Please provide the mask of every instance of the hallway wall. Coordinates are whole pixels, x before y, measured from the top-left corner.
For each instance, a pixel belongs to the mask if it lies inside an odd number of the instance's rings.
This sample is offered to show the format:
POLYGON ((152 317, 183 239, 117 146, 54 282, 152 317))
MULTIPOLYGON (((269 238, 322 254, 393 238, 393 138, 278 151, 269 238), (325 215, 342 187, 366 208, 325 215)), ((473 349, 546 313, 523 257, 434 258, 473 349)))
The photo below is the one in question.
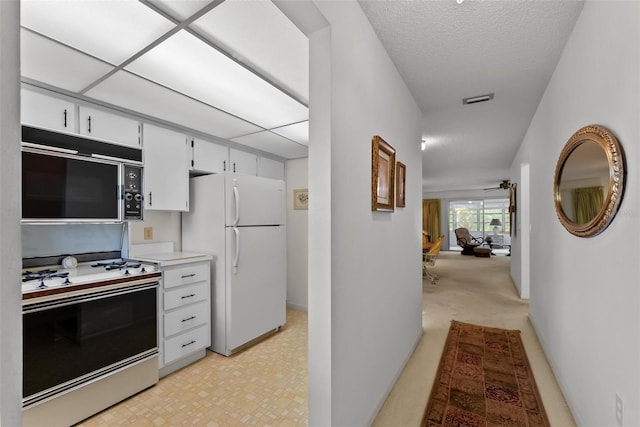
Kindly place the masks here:
MULTIPOLYGON (((640 247, 637 243, 640 232, 638 188, 640 140, 640 3, 621 1, 587 1, 533 119, 512 168, 515 179, 522 163, 530 163, 531 228, 530 241, 530 318, 578 424, 592 426, 616 426, 615 403, 617 393, 624 401, 624 425, 640 425, 640 353, 640 308, 638 279, 640 275, 640 247), (553 180, 557 158, 567 140, 577 129, 589 124, 599 124, 609 128, 618 138, 626 154, 627 165, 626 190, 618 215, 603 233, 591 238, 578 238, 568 233, 557 219, 554 207, 553 180)), ((513 251, 512 262, 520 262, 520 251, 513 251)))

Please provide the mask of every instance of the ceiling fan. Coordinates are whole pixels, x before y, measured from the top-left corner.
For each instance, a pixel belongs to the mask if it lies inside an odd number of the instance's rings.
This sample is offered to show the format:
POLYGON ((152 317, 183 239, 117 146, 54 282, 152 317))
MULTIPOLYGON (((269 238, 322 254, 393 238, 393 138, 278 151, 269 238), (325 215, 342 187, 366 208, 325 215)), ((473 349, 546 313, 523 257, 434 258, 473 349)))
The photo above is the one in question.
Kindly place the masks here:
POLYGON ((484 190, 487 191, 491 190, 504 189, 509 189, 511 186, 510 180, 507 179, 500 182, 498 187, 485 188, 484 190))

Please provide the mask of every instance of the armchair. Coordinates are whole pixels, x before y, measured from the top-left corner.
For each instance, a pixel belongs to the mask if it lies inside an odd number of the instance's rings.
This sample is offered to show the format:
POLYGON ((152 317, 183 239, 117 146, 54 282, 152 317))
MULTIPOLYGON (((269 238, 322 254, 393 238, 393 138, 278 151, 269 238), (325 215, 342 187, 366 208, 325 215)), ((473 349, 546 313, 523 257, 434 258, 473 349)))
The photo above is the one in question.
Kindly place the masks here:
POLYGON ((429 278, 434 285, 439 276, 429 271, 428 271, 427 267, 434 267, 435 263, 440 251, 445 236, 441 235, 432 246, 428 251, 423 251, 423 277, 429 278))
POLYGON ((467 228, 456 228, 455 233, 457 240, 457 244, 463 249, 461 255, 474 255, 474 248, 479 246, 485 241, 481 238, 477 238, 472 236, 467 228))

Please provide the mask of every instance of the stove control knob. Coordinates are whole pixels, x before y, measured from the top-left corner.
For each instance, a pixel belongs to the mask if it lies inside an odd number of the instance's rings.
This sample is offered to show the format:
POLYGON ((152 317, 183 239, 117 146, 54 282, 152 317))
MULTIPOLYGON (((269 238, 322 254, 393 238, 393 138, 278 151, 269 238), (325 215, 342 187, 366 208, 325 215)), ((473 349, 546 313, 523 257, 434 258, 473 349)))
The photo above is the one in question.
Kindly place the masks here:
POLYGON ((136 193, 134 197, 136 201, 141 201, 142 199, 142 195, 138 193, 137 195, 136 193))
POLYGON ((126 193, 125 196, 125 200, 129 201, 133 199, 133 195, 130 193, 126 193))

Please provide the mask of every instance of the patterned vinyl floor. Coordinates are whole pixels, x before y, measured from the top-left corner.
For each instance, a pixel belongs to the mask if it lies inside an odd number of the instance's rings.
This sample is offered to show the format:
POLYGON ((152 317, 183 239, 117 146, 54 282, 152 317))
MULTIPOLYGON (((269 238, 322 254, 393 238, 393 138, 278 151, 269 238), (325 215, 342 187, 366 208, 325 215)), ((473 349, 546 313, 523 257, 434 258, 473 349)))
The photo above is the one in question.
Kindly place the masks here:
POLYGON ((307 425, 307 316, 304 312, 288 310, 286 324, 281 331, 254 346, 230 357, 225 357, 209 351, 206 357, 189 366, 162 378, 158 384, 86 420, 77 426, 83 427, 128 425, 129 426, 302 426, 307 425))

